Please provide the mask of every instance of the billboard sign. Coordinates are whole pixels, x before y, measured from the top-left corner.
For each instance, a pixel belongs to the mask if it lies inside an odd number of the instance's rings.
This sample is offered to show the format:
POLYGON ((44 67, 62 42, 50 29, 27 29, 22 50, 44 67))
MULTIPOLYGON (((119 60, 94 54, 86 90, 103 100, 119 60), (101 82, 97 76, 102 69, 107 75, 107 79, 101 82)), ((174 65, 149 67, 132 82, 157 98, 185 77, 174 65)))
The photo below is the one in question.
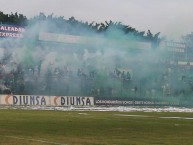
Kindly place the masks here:
POLYGON ((128 39, 120 39, 118 40, 110 38, 102 37, 96 37, 80 36, 74 35, 60 34, 52 33, 42 32, 40 33, 39 34, 39 38, 37 38, 41 41, 56 42, 64 43, 69 44, 70 44, 95 45, 97 44, 97 46, 101 45, 104 46, 102 45, 113 47, 111 46, 116 46, 120 47, 133 49, 134 48, 142 50, 147 50, 151 49, 151 43, 147 42, 132 41, 128 39))
POLYGON ((23 27, 11 25, 7 25, 1 24, 0 27, 0 37, 4 37, 7 38, 5 37, 14 38, 23 38, 24 37, 23 34, 25 32, 25 28, 23 27))
POLYGON ((0 103, 1 105, 22 106, 94 106, 94 98, 92 97, 68 96, 48 96, 24 95, 0 95, 0 103))
POLYGON ((51 97, 51 106, 94 106, 94 98, 92 97, 88 97, 72 96, 53 96, 55 97, 51 97))
POLYGON ((180 104, 180 102, 176 100, 177 101, 167 101, 161 100, 163 101, 159 100, 161 101, 151 100, 133 100, 135 99, 131 100, 115 100, 107 98, 99 99, 95 98, 95 105, 98 106, 102 106, 100 105, 105 106, 179 106, 180 104))

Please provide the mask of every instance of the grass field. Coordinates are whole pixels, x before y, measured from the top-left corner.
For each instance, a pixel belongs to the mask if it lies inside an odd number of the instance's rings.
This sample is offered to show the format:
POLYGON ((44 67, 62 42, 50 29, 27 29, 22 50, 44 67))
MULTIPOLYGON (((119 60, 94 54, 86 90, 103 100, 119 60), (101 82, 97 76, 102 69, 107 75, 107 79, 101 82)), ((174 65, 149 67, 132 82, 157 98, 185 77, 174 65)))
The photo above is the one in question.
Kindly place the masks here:
POLYGON ((85 112, 77 111, 60 111, 26 110, 2 109, 0 111, 0 145, 193 145, 193 113, 176 113, 162 112, 158 113, 154 112, 105 112, 83 111, 85 112))

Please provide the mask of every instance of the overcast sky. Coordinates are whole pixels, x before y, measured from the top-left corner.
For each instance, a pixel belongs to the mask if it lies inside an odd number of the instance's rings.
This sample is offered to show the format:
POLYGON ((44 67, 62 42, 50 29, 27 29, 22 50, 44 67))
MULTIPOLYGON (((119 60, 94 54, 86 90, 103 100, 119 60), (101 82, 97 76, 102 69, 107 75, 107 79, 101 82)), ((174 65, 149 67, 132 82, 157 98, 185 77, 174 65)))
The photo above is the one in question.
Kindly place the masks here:
POLYGON ((29 18, 38 15, 41 11, 48 15, 52 13, 57 16, 64 16, 65 20, 73 16, 78 20, 91 22, 93 21, 98 22, 102 22, 111 20, 115 22, 121 22, 126 25, 133 27, 140 31, 146 31, 146 33, 149 28, 153 34, 160 32, 162 37, 165 36, 169 39, 177 40, 183 35, 193 32, 193 0, 0 0, 0 11, 6 14, 9 14, 17 12, 23 14, 29 18))

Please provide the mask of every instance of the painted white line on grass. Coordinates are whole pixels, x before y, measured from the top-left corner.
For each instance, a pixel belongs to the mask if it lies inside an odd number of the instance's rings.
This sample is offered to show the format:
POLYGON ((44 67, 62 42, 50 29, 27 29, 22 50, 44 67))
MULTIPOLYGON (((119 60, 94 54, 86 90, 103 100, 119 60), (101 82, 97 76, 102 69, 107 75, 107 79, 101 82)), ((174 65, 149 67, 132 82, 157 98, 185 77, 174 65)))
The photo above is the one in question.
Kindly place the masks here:
POLYGON ((193 118, 184 118, 182 119, 193 120, 193 118))
POLYGON ((77 114, 84 115, 89 115, 86 113, 79 113, 77 114))
MULTIPOLYGON (((139 115, 134 115, 120 114, 114 114, 115 116, 119 116, 132 117, 155 117, 153 116, 139 115)), ((182 119, 189 120, 193 120, 193 118, 185 117, 159 117, 157 118, 168 119, 182 119)))
POLYGON ((153 116, 140 115, 132 115, 120 114, 113 114, 116 116, 120 116, 133 117, 151 117, 153 116))
POLYGON ((181 117, 160 117, 158 118, 169 119, 181 119, 181 117))
POLYGON ((159 117, 159 118, 172 119, 182 119, 189 120, 193 120, 193 118, 180 117, 159 117))
POLYGON ((55 145, 68 145, 66 144, 65 144, 54 142, 47 141, 38 139, 29 138, 25 138, 13 136, 8 136, 0 135, 2 137, 10 138, 22 140, 31 141, 39 142, 44 143, 55 145))

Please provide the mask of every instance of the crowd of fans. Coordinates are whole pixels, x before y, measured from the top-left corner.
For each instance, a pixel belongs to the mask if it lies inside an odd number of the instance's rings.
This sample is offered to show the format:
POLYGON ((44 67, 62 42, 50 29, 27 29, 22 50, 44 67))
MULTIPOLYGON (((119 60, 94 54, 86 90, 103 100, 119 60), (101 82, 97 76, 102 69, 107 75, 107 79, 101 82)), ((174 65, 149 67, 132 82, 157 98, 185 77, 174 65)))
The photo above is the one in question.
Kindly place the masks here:
MULTIPOLYGON (((11 94, 34 95, 76 95, 104 96, 108 97, 110 96, 117 97, 140 96, 145 97, 168 96, 191 95, 193 91, 193 84, 191 76, 192 67, 189 63, 183 66, 170 60, 154 61, 148 64, 148 68, 151 73, 145 73, 146 66, 143 61, 138 61, 136 60, 132 62, 133 66, 128 67, 127 63, 118 64, 113 66, 108 66, 95 67, 95 63, 89 64, 94 60, 90 59, 84 60, 81 53, 78 60, 79 64, 75 63, 67 64, 63 62, 58 65, 57 62, 50 62, 44 67, 45 60, 36 58, 36 62, 29 65, 24 61, 16 62, 13 58, 13 52, 8 53, 4 50, 1 58, 0 67, 0 94, 11 94), (81 61, 81 65, 79 65, 81 61)), ((44 49, 45 46, 40 45, 38 48, 44 49)), ((72 52, 67 52, 70 56, 71 58, 72 52)))
MULTIPOLYGON (((178 63, 181 59, 176 58, 174 53, 167 52, 156 54, 161 39, 159 37, 160 32, 153 35, 149 29, 147 33, 144 31, 140 32, 128 25, 124 25, 121 23, 113 22, 97 23, 93 22, 91 23, 79 21, 72 17, 67 20, 62 17, 56 17, 52 14, 47 17, 43 12, 31 19, 27 19, 24 15, 16 13, 8 15, 0 11, 0 20, 2 25, 15 25, 28 27, 28 32, 24 39, 18 40, 13 40, 0 37, 0 94, 42 95, 73 95, 80 96, 84 95, 88 96, 125 97, 130 97, 137 96, 142 97, 191 96, 193 92, 193 77, 191 73, 193 70, 192 64, 186 60, 187 64, 182 64, 178 63), (88 46, 73 46, 73 44, 58 44, 50 42, 41 42, 36 38, 41 29, 50 33, 59 33, 78 36, 99 36, 111 38, 116 38, 121 37, 125 39, 146 42, 153 44, 151 50, 141 52, 132 48, 130 52, 121 49, 117 48, 110 49, 109 54, 105 55, 102 49, 105 49, 105 46, 94 44, 93 49, 88 46), (92 49, 91 52, 84 52, 84 49, 92 49), (112 57, 110 54, 116 49, 112 57), (148 57, 146 52, 151 53, 148 57)), ((184 38, 189 42, 187 46, 190 51, 192 47, 192 34, 184 38)))

